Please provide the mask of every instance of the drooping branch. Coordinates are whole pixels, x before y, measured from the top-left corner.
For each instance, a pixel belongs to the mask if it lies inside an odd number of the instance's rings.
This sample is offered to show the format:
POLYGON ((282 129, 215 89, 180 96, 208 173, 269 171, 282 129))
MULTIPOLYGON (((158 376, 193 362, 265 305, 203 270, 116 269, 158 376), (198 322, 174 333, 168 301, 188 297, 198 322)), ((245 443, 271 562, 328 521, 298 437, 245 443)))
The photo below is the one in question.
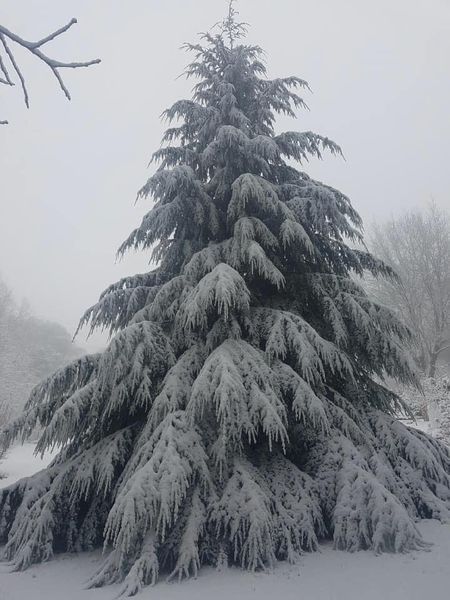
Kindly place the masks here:
MULTIPOLYGON (((10 75, 7 66, 8 61, 21 85, 25 104, 29 109, 29 95, 25 78, 14 55, 12 48, 11 43, 17 44, 27 50, 48 66, 57 80, 60 87, 67 99, 71 99, 70 93, 64 82, 59 69, 69 68, 73 69, 90 66, 101 62, 100 59, 96 59, 82 62, 64 62, 51 58, 40 49, 46 44, 67 31, 70 28, 78 22, 74 17, 64 26, 35 42, 29 41, 24 39, 0 24, 0 83, 6 85, 13 86, 14 82, 10 75), (2 49, 5 54, 2 56, 2 49)), ((0 124, 7 124, 9 121, 0 121, 0 124)))

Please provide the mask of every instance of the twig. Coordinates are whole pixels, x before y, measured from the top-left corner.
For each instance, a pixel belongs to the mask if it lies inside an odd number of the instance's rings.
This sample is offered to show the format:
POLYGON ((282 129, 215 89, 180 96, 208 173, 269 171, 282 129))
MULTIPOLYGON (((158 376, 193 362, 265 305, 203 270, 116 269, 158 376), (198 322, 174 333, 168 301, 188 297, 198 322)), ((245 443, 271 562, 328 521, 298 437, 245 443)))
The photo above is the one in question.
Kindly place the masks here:
MULTIPOLYGON (((0 25, 0 39, 7 57, 20 82, 22 88, 25 104, 29 109, 29 96, 26 84, 25 78, 22 73, 11 49, 7 41, 13 42, 21 46, 27 50, 48 66, 57 80, 60 87, 67 99, 71 99, 70 93, 63 80, 59 69, 68 68, 74 69, 89 66, 100 63, 100 59, 96 59, 83 62, 63 62, 51 58, 42 52, 41 48, 46 44, 67 31, 70 28, 78 22, 74 17, 66 25, 35 42, 28 41, 22 38, 2 25, 0 25)), ((0 77, 0 83, 7 85, 14 85, 0 53, 0 72, 4 75, 0 77)), ((0 124, 7 124, 7 121, 0 121, 0 124)))
POLYGON ((7 85, 14 85, 11 79, 10 78, 9 73, 4 63, 1 54, 0 57, 0 69, 4 76, 4 79, 0 77, 0 82, 7 85))
POLYGON ((50 34, 46 37, 35 43, 35 47, 39 47, 52 40, 66 31, 73 25, 77 23, 77 19, 76 18, 72 18, 69 23, 62 27, 56 31, 50 34))
POLYGON ((28 92, 26 86, 25 80, 15 60, 14 56, 9 47, 3 34, 0 28, 0 39, 4 47, 6 53, 20 81, 22 88, 24 96, 24 101, 28 109, 29 107, 29 99, 28 92))

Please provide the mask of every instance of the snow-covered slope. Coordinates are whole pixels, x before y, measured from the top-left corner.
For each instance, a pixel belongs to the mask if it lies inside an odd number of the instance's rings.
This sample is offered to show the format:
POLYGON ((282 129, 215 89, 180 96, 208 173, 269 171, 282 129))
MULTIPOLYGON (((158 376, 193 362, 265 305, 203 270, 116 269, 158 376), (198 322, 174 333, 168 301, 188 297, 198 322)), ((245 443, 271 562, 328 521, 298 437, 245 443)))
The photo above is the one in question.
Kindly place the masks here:
MULTIPOLYGON (((210 568, 202 570, 198 579, 168 584, 162 583, 153 588, 146 588, 139 597, 143 600, 209 600, 249 599, 266 600, 278 598, 285 600, 424 600, 430 598, 447 598, 450 587, 450 525, 443 525, 435 521, 423 521, 418 525, 425 539, 433 543, 429 552, 416 552, 404 555, 375 555, 370 552, 347 553, 333 550, 330 545, 325 545, 320 553, 304 555, 295 566, 280 563, 273 572, 252 574, 235 569, 228 569, 219 573, 210 568)), ((0 564, 0 600, 110 600, 116 596, 120 588, 116 586, 87 591, 83 589, 84 582, 96 569, 102 559, 100 551, 78 555, 62 555, 47 564, 35 566, 22 573, 12 573, 6 564, 0 564)), ((0 470, 8 474, 8 479, 0 481, 1 486, 44 467, 51 457, 41 460, 33 456, 33 445, 14 447, 0 464, 0 470)))

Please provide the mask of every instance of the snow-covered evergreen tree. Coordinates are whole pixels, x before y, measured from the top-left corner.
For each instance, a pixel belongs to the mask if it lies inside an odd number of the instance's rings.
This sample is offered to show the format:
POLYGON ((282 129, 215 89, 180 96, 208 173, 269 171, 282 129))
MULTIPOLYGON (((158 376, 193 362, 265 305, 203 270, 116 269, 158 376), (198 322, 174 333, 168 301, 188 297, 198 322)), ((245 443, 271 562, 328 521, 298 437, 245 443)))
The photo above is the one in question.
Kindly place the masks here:
POLYGON ((109 287, 81 321, 109 329, 113 337, 105 353, 79 358, 35 388, 23 416, 3 433, 4 444, 42 425, 38 452, 57 445, 61 450, 49 468, 2 491, 0 498, 0 536, 17 570, 50 558, 55 551, 90 549, 103 543, 109 554, 90 584, 95 587, 122 580, 125 593, 132 594, 165 574, 174 579, 196 574, 202 564, 236 564, 254 570, 317 548, 321 538, 334 538, 335 547, 348 550, 403 551, 424 546, 414 521, 421 517, 445 517, 450 506, 450 458, 446 449, 431 438, 398 422, 393 415, 399 398, 375 381, 384 374, 412 383, 415 375, 400 343, 409 333, 387 309, 372 302, 351 276, 365 272, 389 276, 391 271, 369 254, 348 245, 361 240, 360 219, 346 196, 292 166, 327 151, 340 155, 340 148, 328 138, 309 132, 275 132, 275 115, 291 115, 305 104, 297 92, 308 85, 296 77, 268 79, 259 47, 241 44, 244 31, 232 11, 219 32, 204 34, 202 43, 188 46, 195 56, 186 73, 197 80, 191 100, 178 100, 164 115, 173 124, 164 135, 165 145, 153 155, 159 166, 139 194, 157 202, 119 250, 149 249, 159 266, 149 273, 128 277, 109 287))

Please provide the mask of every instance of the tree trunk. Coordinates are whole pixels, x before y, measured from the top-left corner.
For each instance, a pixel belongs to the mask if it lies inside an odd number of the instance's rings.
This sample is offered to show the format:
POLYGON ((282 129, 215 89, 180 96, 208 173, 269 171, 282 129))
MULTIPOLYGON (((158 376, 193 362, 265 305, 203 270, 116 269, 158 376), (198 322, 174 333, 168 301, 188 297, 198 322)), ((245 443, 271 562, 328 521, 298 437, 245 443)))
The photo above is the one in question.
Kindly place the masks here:
POLYGON ((436 373, 436 366, 438 354, 439 353, 433 352, 430 356, 427 375, 429 377, 434 378, 436 373))

